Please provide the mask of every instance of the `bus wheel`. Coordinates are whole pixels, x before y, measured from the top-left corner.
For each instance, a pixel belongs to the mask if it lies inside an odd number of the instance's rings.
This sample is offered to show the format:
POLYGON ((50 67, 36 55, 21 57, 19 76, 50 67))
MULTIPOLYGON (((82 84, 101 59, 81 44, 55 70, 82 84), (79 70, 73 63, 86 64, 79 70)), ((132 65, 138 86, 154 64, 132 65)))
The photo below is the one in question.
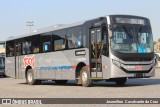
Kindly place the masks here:
POLYGON ((58 84, 65 84, 69 81, 67 80, 55 80, 55 83, 58 84))
POLYGON ((39 81, 34 79, 34 74, 32 69, 30 69, 27 71, 27 75, 26 80, 29 85, 36 85, 38 82, 39 81))
POLYGON ((87 67, 85 66, 83 67, 82 68, 80 72, 80 75, 83 88, 84 87, 88 87, 92 86, 92 82, 93 83, 89 76, 89 72, 87 67))
POLYGON ((115 81, 116 85, 121 86, 125 85, 125 84, 127 80, 127 78, 117 78, 115 81))

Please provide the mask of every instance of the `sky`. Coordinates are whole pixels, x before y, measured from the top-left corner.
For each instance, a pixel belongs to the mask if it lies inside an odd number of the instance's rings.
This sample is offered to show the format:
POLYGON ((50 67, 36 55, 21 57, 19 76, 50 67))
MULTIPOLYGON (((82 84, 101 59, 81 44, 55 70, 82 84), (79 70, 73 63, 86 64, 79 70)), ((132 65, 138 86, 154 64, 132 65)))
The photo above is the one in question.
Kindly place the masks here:
POLYGON ((32 31, 37 29, 54 25, 59 24, 68 24, 72 23, 91 19, 96 18, 102 16, 116 14, 123 14, 136 15, 145 17, 149 18, 151 22, 152 30, 154 36, 154 40, 157 40, 160 36, 160 0, 0 0, 0 41, 6 40, 8 38, 14 36, 19 36, 23 34, 29 33, 29 28, 26 23, 26 22, 31 21, 35 22, 33 28, 32 26, 32 31))

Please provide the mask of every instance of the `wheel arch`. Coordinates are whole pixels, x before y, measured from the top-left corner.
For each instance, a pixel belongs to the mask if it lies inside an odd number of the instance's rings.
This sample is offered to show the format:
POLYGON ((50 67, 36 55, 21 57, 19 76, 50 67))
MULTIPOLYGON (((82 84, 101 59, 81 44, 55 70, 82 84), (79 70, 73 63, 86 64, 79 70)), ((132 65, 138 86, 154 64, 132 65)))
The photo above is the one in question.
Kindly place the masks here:
POLYGON ((31 66, 27 66, 25 70, 25 78, 27 78, 27 72, 30 68, 31 69, 33 68, 31 66))
POLYGON ((76 77, 77 79, 80 75, 80 71, 82 68, 83 67, 87 65, 83 62, 79 62, 77 65, 75 72, 76 71, 75 75, 76 73, 76 77))

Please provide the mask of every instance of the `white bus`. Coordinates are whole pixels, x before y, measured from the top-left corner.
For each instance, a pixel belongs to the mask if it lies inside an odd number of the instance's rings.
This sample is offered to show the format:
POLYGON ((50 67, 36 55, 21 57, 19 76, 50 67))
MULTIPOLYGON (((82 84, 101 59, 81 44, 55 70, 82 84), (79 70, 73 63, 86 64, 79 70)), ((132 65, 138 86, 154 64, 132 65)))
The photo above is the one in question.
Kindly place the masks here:
POLYGON ((32 85, 39 84, 43 80, 52 80, 58 83, 65 83, 69 80, 76 80, 76 84, 82 84, 82 86, 87 87, 92 85, 94 81, 99 81, 103 80, 114 81, 118 85, 124 85, 128 78, 146 78, 151 77, 155 75, 155 59, 153 47, 153 37, 150 23, 149 19, 143 17, 127 15, 110 15, 101 17, 90 20, 67 25, 57 25, 37 30, 29 34, 16 37, 10 38, 6 41, 6 65, 5 69, 7 75, 16 78, 25 78, 28 84, 32 85))

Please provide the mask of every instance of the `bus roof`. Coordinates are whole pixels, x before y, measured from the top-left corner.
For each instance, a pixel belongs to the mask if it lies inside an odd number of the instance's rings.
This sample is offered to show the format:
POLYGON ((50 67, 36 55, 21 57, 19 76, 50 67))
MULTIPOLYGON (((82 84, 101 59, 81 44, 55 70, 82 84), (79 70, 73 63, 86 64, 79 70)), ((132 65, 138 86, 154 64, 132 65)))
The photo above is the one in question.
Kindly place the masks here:
MULTIPOLYGON (((96 18, 88 20, 75 23, 69 24, 59 24, 47 27, 38 29, 33 31, 30 33, 18 36, 13 37, 15 36, 13 36, 8 38, 7 41, 12 40, 13 40, 21 38, 30 36, 35 35, 41 34, 49 32, 58 30, 72 27, 81 25, 88 21, 89 21, 101 18, 101 17, 97 17, 99 18, 96 18)), ((144 17, 132 15, 120 15, 116 14, 118 15, 110 15, 102 16, 102 17, 113 16, 128 16, 133 17, 146 18, 144 17)))
POLYGON ((15 37, 13 36, 7 39, 7 41, 10 40, 15 40, 16 39, 25 37, 34 35, 41 34, 52 31, 54 31, 66 28, 77 26, 84 24, 86 21, 82 21, 80 22, 69 24, 59 24, 47 27, 38 29, 33 31, 32 33, 31 31, 31 33, 18 36, 15 37))

